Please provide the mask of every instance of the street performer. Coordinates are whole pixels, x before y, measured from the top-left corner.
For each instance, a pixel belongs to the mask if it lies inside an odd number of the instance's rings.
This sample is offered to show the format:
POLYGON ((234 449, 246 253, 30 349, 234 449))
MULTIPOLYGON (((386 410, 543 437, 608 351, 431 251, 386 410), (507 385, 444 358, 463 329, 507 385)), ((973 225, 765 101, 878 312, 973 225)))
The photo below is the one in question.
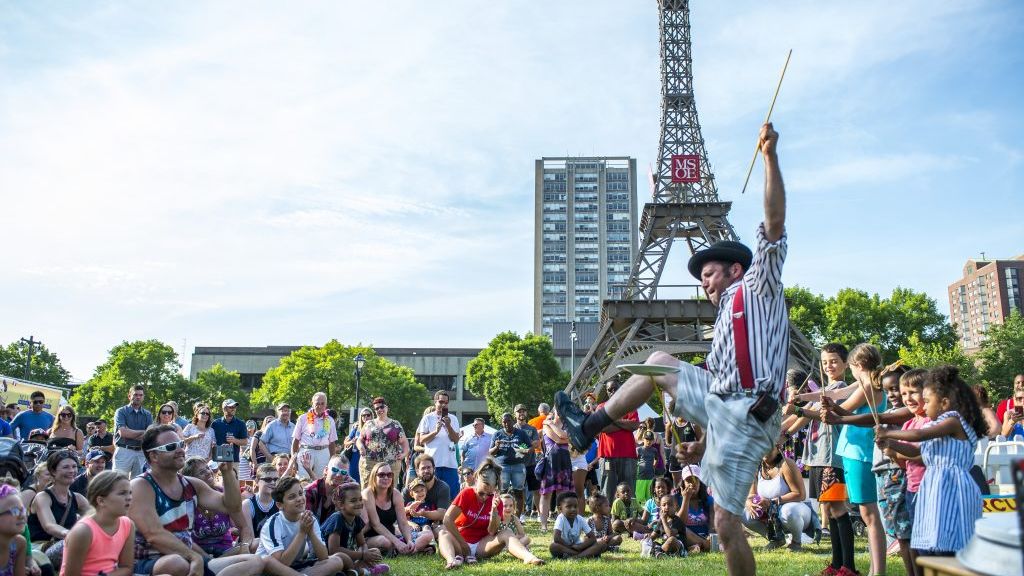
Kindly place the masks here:
POLYGON ((615 421, 644 404, 656 390, 668 394, 673 415, 680 416, 706 430, 705 438, 688 451, 701 458, 701 478, 715 495, 715 525, 724 549, 728 571, 732 576, 756 573, 755 559, 741 527, 746 496, 761 459, 772 446, 780 431, 780 398, 784 385, 789 345, 788 320, 781 277, 787 246, 785 231, 785 193, 777 155, 778 134, 768 122, 761 127, 758 144, 765 163, 764 221, 758 229, 755 253, 739 242, 721 241, 691 256, 687 270, 699 279, 711 303, 718 307, 711 350, 707 359, 707 371, 659 351, 651 355, 646 363, 678 367, 681 372, 655 376, 633 375, 602 408, 586 416, 564 391, 556 393, 555 406, 575 448, 584 450, 598 433, 615 430, 615 421))

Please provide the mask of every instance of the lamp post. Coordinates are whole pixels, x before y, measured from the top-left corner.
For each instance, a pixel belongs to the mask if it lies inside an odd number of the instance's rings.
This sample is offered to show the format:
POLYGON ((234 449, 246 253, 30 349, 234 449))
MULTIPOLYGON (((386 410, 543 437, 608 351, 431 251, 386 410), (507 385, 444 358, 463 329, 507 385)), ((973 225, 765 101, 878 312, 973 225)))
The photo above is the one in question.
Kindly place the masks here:
POLYGON ((570 327, 570 334, 569 332, 570 340, 571 364, 571 374, 575 374, 576 367, 575 364, 575 345, 577 340, 576 323, 575 321, 572 321, 570 327))
POLYGON ((355 411, 353 417, 353 422, 357 422, 359 412, 360 402, 361 372, 365 364, 365 358, 360 352, 354 357, 355 367, 356 386, 355 399, 355 411))

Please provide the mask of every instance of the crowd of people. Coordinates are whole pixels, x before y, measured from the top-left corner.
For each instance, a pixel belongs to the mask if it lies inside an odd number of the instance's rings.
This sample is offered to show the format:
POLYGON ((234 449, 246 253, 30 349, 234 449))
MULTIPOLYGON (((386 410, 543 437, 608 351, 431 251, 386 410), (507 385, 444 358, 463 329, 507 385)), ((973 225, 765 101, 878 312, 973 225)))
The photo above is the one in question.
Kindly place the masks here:
POLYGON ((992 409, 983 388, 970 388, 952 366, 923 370, 897 364, 884 367, 876 346, 829 344, 821 349, 821 387, 799 371, 787 370, 788 322, 780 276, 786 254, 785 195, 775 150, 778 134, 766 123, 759 138, 766 169, 765 214, 754 251, 737 242, 720 242, 695 254, 687 265, 719 312, 709 356, 700 368, 658 351, 646 359, 650 372, 608 382, 579 401, 560 391, 551 405, 541 402, 533 419, 523 404, 500 416, 500 428, 490 432, 481 418, 464 434, 443 390, 436 392, 410 438, 382 397, 373 398, 349 431, 340 431, 325 394, 312 395, 309 409, 297 414, 284 402, 260 424, 237 415, 238 402, 225 400, 219 409, 197 402, 187 421, 173 400, 158 405, 156 417, 145 406, 145 387, 133 386, 109 426, 102 418, 81 431, 71 406, 61 406, 56 417, 44 411, 44 395, 32 394, 30 411, 9 405, 0 432, 24 443, 0 439, 0 467, 14 466, 0 486, 0 544, 10 551, 0 574, 143 575, 200 576, 383 574, 394 555, 439 555, 448 570, 506 553, 531 566, 542 565, 523 526, 534 519, 551 537, 550 558, 594 558, 619 549, 626 538, 640 541, 642 554, 655 558, 684 556, 722 549, 730 574, 755 574, 757 566, 743 527, 766 537, 769 547, 800 551, 804 542, 828 530, 833 557, 821 574, 847 576, 860 573, 854 564, 853 506, 867 530, 871 575, 886 573, 886 535, 898 541, 908 575, 918 573, 915 555, 950 555, 966 546, 980 513, 983 484, 971 471, 979 437, 1024 434, 1024 374, 1015 378, 1013 396, 992 409), (637 410, 655 393, 668 399, 662 424, 640 420, 637 410), (31 470, 17 469, 22 453, 40 460, 31 470))

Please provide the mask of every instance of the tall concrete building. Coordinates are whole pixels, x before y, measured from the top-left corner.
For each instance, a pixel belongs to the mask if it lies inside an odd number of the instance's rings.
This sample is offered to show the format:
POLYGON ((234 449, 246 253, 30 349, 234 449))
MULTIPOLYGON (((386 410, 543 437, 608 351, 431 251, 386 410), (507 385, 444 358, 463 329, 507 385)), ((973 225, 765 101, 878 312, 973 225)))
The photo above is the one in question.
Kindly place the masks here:
POLYGON ((968 353, 976 351, 985 337, 985 333, 992 324, 1000 324, 1014 311, 1023 314, 1021 281, 1024 277, 1024 254, 1008 260, 968 260, 963 269, 963 277, 948 287, 951 322, 956 326, 963 349, 968 353))
MULTIPOLYGON (((535 161, 535 230, 534 333, 554 335, 554 324, 571 322, 599 324, 602 300, 620 298, 629 278, 631 262, 638 248, 636 159, 628 157, 546 157, 535 161)), ((586 350, 592 342, 577 339, 576 348, 586 350)), ((580 335, 597 332, 578 328, 580 335)))

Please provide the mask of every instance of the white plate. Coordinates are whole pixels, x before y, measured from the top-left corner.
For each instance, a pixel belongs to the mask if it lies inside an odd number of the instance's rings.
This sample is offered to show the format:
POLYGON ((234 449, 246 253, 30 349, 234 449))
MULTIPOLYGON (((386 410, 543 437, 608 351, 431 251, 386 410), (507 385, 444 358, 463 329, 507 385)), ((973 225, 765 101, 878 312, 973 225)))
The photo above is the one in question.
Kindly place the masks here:
POLYGON ((644 375, 653 376, 671 374, 680 372, 680 368, 675 366, 670 366, 654 364, 622 364, 617 366, 618 369, 626 371, 636 375, 644 375))

